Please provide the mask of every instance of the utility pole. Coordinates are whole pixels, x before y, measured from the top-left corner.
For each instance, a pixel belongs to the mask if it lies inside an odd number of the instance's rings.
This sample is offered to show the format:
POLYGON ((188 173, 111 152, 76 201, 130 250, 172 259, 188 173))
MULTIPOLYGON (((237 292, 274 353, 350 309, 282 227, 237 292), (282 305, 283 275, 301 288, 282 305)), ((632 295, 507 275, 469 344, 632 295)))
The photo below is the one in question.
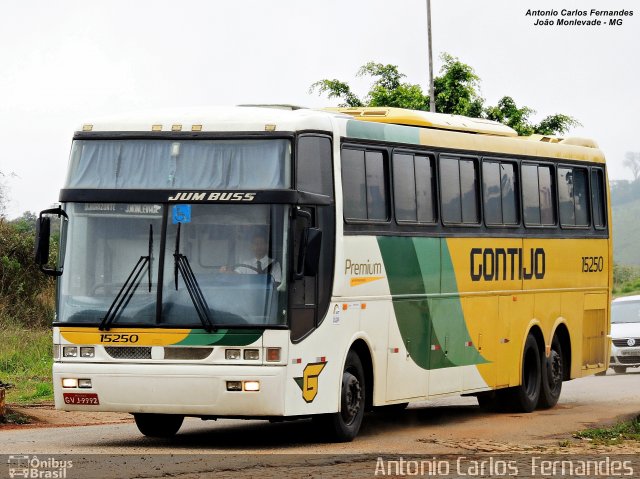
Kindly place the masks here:
POLYGON ((430 112, 436 112, 435 103, 434 85, 433 68, 432 38, 431 29, 431 0, 426 0, 427 14, 427 23, 428 45, 429 69, 429 88, 430 108, 430 112))

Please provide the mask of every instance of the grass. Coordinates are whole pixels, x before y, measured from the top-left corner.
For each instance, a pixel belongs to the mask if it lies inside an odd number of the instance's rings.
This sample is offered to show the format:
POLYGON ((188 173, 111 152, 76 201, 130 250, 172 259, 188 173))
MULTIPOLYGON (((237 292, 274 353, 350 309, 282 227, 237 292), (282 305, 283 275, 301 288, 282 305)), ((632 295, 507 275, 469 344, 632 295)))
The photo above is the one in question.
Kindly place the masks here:
POLYGON ((627 282, 620 285, 615 285, 613 289, 613 294, 617 296, 621 296, 635 294, 640 294, 640 279, 635 279, 637 280, 627 282))
POLYGON ((598 428, 588 429, 574 434, 574 437, 589 440, 594 444, 603 445, 616 445, 628 440, 636 441, 640 441, 640 415, 630 420, 618 423, 612 426, 605 428, 598 428))
POLYGON ((0 424, 15 424, 20 425, 24 424, 28 424, 32 421, 28 417, 16 412, 10 411, 2 418, 0 418, 0 424))
POLYGON ((51 376, 52 360, 52 344, 51 331, 47 329, 26 329, 21 326, 5 322, 0 325, 0 381, 15 385, 6 391, 6 401, 16 403, 36 403, 53 399, 53 393, 51 376))

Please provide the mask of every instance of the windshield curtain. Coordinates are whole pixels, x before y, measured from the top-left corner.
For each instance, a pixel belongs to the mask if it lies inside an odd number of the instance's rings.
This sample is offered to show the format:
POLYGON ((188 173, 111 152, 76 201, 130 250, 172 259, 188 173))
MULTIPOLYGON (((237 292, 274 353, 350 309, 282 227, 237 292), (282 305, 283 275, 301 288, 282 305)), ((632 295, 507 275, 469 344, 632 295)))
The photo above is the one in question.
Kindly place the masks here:
POLYGON ((126 296, 122 306, 115 313, 110 327, 141 325, 201 327, 263 326, 286 324, 287 286, 283 265, 287 264, 287 230, 289 207, 282 205, 223 205, 183 204, 165 206, 152 204, 87 204, 67 204, 69 218, 66 246, 65 271, 61 278, 58 318, 59 322, 101 324, 119 292, 126 296), (161 310, 159 317, 157 305, 160 255, 164 261, 161 310), (143 269, 130 293, 125 280, 134 273, 138 262, 143 262, 143 269), (160 251, 163 214, 167 223, 165 252, 160 251), (151 256, 148 262, 143 258, 151 256), (150 265, 151 281, 148 274, 150 265))
POLYGON ((261 140, 75 140, 72 147, 69 172, 65 188, 131 189, 256 189, 288 188, 290 184, 290 142, 283 139, 261 140))
POLYGON ((625 301, 625 302, 612 303, 611 318, 611 323, 640 323, 640 301, 625 301))

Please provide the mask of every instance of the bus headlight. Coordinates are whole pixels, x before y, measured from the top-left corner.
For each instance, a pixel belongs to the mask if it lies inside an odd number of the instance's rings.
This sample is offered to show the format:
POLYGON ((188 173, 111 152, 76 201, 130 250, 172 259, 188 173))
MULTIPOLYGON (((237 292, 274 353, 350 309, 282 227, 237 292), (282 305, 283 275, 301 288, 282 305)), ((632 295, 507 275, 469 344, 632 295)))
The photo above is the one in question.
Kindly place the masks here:
POLYGON ((240 349, 226 349, 225 352, 225 358, 228 360, 238 360, 241 358, 241 354, 240 349))
POLYGON ((245 349, 244 352, 244 359, 247 360, 259 360, 260 356, 259 350, 257 349, 245 349))
POLYGON ((244 381, 244 391, 259 391, 260 389, 260 382, 258 381, 244 381))
POLYGON ((78 379, 74 378, 63 378, 62 381, 62 387, 65 388, 77 388, 78 386, 78 379))
POLYGON ((93 347, 80 347, 80 357, 85 358, 91 358, 95 357, 95 348, 93 347))
POLYGON ((63 357, 74 358, 78 356, 78 348, 74 346, 72 347, 68 346, 64 346, 66 347, 63 347, 63 357))
POLYGON ((226 383, 227 387, 227 391, 242 391, 242 382, 240 381, 227 381, 226 383))

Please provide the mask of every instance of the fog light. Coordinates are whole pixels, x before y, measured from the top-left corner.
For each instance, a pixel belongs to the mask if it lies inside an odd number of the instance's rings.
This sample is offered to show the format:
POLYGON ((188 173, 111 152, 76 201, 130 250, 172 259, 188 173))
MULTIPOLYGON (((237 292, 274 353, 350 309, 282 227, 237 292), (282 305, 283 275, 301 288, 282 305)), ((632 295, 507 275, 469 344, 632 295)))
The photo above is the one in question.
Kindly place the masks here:
POLYGON ((95 355, 95 351, 94 347, 80 347, 80 357, 87 358, 93 358, 95 355))
POLYGON ((259 381, 245 381, 244 384, 244 390, 247 391, 259 391, 260 389, 260 385, 259 381))
POLYGON ((78 353, 78 348, 74 346, 75 347, 70 347, 66 346, 64 347, 63 348, 63 357, 77 357, 78 353))
POLYGON ((78 386, 78 380, 75 378, 63 378, 62 380, 62 384, 63 388, 77 388, 78 386))
POLYGON ((279 348, 267 348, 266 361, 271 362, 275 362, 280 361, 280 357, 281 349, 279 348))
POLYGON ((227 391, 242 391, 242 382, 240 381, 228 381, 226 382, 227 386, 227 391))
POLYGON ((245 349, 244 352, 244 359, 247 360, 259 360, 260 355, 258 349, 245 349))
POLYGON ((225 358, 228 360, 237 360, 241 358, 241 354, 240 349, 226 349, 225 352, 225 358))
POLYGON ((91 379, 79 379, 78 382, 78 387, 81 388, 92 388, 92 383, 91 379))

